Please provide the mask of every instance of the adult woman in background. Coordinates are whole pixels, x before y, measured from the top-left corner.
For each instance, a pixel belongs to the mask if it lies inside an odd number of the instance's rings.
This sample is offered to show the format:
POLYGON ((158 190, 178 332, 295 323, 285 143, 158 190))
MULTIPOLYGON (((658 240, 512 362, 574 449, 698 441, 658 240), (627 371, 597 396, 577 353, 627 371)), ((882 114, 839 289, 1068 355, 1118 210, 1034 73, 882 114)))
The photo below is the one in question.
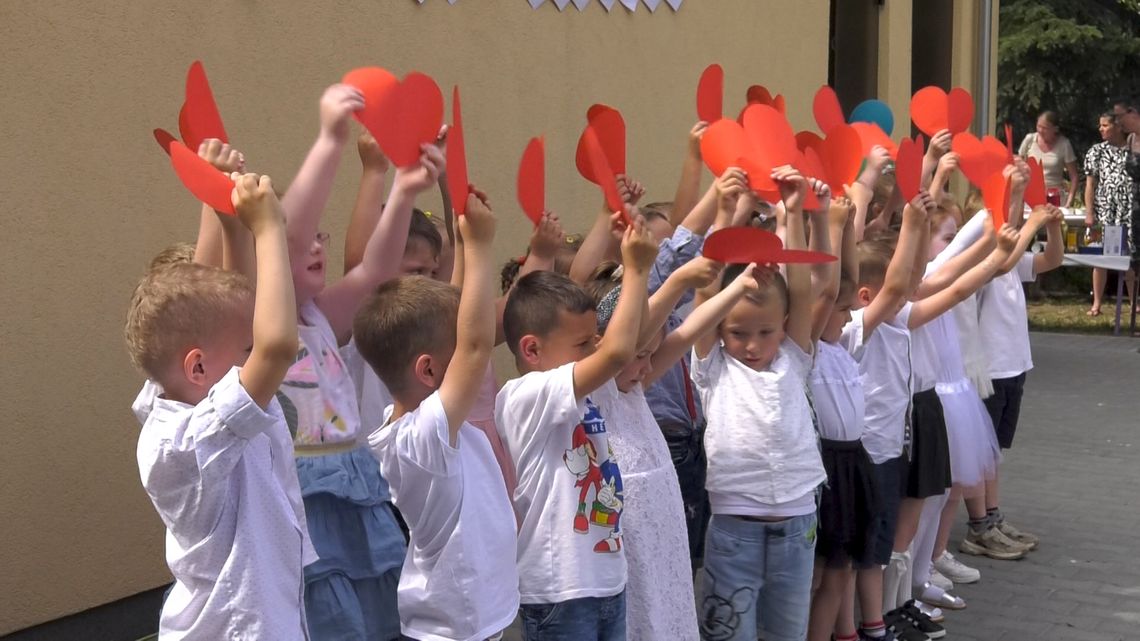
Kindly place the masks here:
POLYGON ((1058 189, 1061 193, 1060 205, 1066 208, 1070 208, 1077 189, 1078 173, 1076 156, 1070 141, 1060 133, 1058 115, 1052 111, 1044 111, 1038 117, 1035 132, 1029 134, 1024 138, 1019 150, 1019 155, 1027 159, 1032 157, 1042 164, 1047 189, 1058 189))
MULTIPOLYGON (((1099 223, 1103 228, 1112 225, 1132 226, 1132 180, 1124 169, 1129 154, 1125 134, 1119 125, 1116 116, 1110 112, 1100 116, 1098 129, 1103 142, 1091 146, 1085 158, 1084 169, 1087 176, 1085 186, 1085 222, 1088 227, 1099 223)), ((1107 278, 1107 270, 1096 267, 1093 271, 1093 300, 1091 309, 1087 312, 1089 316, 1097 316, 1101 314, 1102 297, 1107 278)), ((1135 250, 1129 236, 1129 253, 1134 254, 1135 250)), ((1131 272, 1128 282, 1132 284, 1131 272)))
POLYGON ((1132 98, 1118 103, 1114 108, 1114 113, 1121 128, 1128 134, 1126 146, 1127 153, 1125 165, 1125 170, 1132 182, 1131 218, 1129 232, 1129 237, 1131 242, 1133 274, 1136 272, 1138 258, 1137 251, 1140 247, 1140 198, 1140 99, 1132 98))

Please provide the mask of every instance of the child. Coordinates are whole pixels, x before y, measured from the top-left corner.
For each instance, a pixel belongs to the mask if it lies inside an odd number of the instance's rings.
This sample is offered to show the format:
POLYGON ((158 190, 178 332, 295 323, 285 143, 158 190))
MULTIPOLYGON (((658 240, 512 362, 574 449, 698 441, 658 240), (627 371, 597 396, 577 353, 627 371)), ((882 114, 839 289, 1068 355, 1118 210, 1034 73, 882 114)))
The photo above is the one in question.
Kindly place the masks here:
POLYGON ((625 230, 621 249, 624 261, 623 289, 605 338, 595 347, 596 311, 588 294, 566 277, 552 272, 534 272, 518 280, 508 298, 503 323, 508 345, 523 376, 505 383, 496 400, 496 425, 516 467, 518 483, 513 502, 520 521, 518 548, 521 614, 526 640, 560 639, 619 641, 625 638, 625 603, 626 565, 622 544, 620 519, 624 498, 620 469, 607 440, 606 421, 597 408, 599 399, 612 400, 618 393, 612 379, 634 358, 649 269, 656 255, 656 244, 640 222, 625 230))
MULTIPOLYGON (((347 136, 350 114, 364 105, 360 93, 345 85, 335 85, 326 91, 321 104, 321 131, 285 197, 301 348, 278 395, 294 435, 298 472, 312 540, 321 560, 306 569, 306 606, 311 634, 315 639, 336 638, 398 639, 401 634, 396 606, 396 586, 405 551, 403 535, 390 504, 388 488, 377 463, 361 440, 361 424, 355 387, 339 349, 351 339, 352 320, 361 301, 379 284, 397 275, 416 195, 433 186, 444 165, 443 153, 433 145, 424 145, 419 164, 398 169, 385 208, 363 251, 360 263, 334 284, 325 287, 326 235, 317 228, 347 136)), ((379 207, 383 192, 369 190, 374 207, 379 207)))
POLYGON ((301 568, 317 559, 308 538, 287 425, 274 395, 297 351, 294 291, 290 280, 284 220, 269 178, 236 174, 233 200, 238 216, 252 233, 256 249, 257 293, 242 275, 188 262, 169 265, 150 272, 135 290, 126 322, 126 339, 131 359, 149 378, 132 407, 142 426, 137 452, 142 483, 167 528, 167 558, 175 580, 160 616, 160 638, 211 640, 237 638, 307 639, 301 568))
POLYGON ((499 633, 513 621, 518 607, 514 520, 489 442, 466 419, 477 398, 495 340, 491 245, 495 224, 482 193, 470 195, 465 216, 459 219, 465 254, 464 289, 459 297, 450 285, 419 277, 404 277, 386 283, 364 304, 356 316, 353 333, 358 349, 395 398, 383 423, 367 439, 390 484, 394 501, 410 525, 411 542, 400 580, 399 607, 403 634, 414 639, 481 641, 499 633), (425 318, 434 319, 430 328, 422 325, 425 318))
MULTIPOLYGON (((803 641, 807 630, 816 528, 815 491, 826 478, 820 457, 805 389, 810 368, 812 295, 809 268, 805 265, 787 265, 787 283, 777 276, 757 294, 739 299, 715 333, 696 342, 691 373, 709 419, 704 441, 708 457, 707 485, 713 516, 709 524, 698 604, 703 638, 754 640, 761 626, 768 641, 803 641)), ((789 166, 773 171, 787 210, 788 248, 805 249, 802 206, 807 187, 805 179, 789 166)), ((735 277, 735 268, 726 271, 726 281, 735 277)))

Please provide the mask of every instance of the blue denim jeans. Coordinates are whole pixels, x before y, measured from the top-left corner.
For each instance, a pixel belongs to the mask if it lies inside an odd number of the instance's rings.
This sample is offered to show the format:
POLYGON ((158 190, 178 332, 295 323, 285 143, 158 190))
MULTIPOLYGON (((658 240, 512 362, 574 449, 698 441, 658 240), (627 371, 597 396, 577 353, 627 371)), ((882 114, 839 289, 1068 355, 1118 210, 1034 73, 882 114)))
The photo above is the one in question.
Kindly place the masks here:
POLYGON ((803 641, 806 636, 809 616, 817 518, 815 513, 776 522, 761 522, 728 515, 713 515, 707 532, 705 558, 698 595, 700 632, 703 641, 755 641, 762 629, 765 641, 803 641))
POLYGON ((521 604, 520 614, 524 629, 524 641, 624 641, 626 637, 625 610, 625 592, 609 597, 585 597, 552 604, 521 604))

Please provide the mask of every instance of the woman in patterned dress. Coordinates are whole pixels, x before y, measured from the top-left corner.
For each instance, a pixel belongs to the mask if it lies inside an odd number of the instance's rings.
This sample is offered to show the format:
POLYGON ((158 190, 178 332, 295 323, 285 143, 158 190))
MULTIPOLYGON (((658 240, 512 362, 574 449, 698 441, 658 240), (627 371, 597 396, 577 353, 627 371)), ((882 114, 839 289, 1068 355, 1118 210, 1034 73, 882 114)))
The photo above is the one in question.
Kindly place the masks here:
MULTIPOLYGON (((1085 188, 1085 223, 1090 227, 1097 222, 1102 228, 1112 225, 1132 226, 1132 180, 1124 168, 1129 155, 1126 138, 1113 113, 1104 113, 1099 120, 1099 131, 1103 142, 1093 145, 1087 152, 1084 163, 1084 169, 1087 176, 1085 188)), ((1094 268, 1093 273, 1093 303, 1087 315, 1098 317, 1101 313, 1102 298, 1108 272, 1102 268, 1094 268)), ((1135 250, 1129 237, 1129 253, 1133 254, 1135 250)), ((1129 284, 1133 282, 1129 273, 1129 284)))
POLYGON ((1125 170, 1132 182, 1131 220, 1129 230, 1129 235, 1132 251, 1132 273, 1135 274, 1139 257, 1137 251, 1140 247, 1140 200, 1140 134, 1140 99, 1133 98, 1117 103, 1114 108, 1114 113, 1117 118, 1117 122, 1128 136, 1126 146, 1127 153, 1125 165, 1125 170))

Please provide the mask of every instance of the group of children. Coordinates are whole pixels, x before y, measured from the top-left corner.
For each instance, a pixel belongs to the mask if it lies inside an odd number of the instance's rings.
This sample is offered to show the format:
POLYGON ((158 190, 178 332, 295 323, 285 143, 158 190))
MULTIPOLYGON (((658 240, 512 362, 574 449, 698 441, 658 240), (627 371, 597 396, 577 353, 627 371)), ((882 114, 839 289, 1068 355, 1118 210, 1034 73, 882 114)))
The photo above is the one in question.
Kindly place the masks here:
POLYGON ((362 95, 350 86, 334 85, 321 97, 321 132, 280 202, 268 177, 246 172, 244 155, 216 139, 203 142, 198 154, 233 177, 235 218, 204 209, 194 252, 163 252, 134 291, 125 327, 129 354, 148 379, 132 407, 142 426, 137 453, 143 483, 167 529, 167 559, 175 580, 162 608, 160 639, 497 639, 518 617, 527 640, 787 640, 922 639, 943 637, 938 608, 965 607, 944 579, 977 580, 946 548, 960 498, 971 518, 962 550, 1002 558, 1022 557, 1036 541, 1005 522, 997 505, 999 449, 1010 446, 1030 357, 1022 283, 1061 263, 1059 210, 1039 207, 1021 223, 1027 167, 1011 163, 1011 223, 996 229, 984 209, 965 222, 944 189, 958 162, 946 131, 933 138, 924 160, 924 191, 907 204, 892 187, 887 150, 873 148, 857 181, 841 194, 785 165, 772 170, 780 201, 760 202, 742 169, 730 168, 701 196, 700 123, 690 131, 681 179, 673 201, 638 206, 645 189, 619 176, 624 212, 602 211, 585 237, 568 242, 557 215, 547 213, 535 228, 526 257, 508 262, 497 293, 493 242, 496 224, 488 196, 471 186, 463 216, 421 212, 414 201, 443 180, 446 127, 413 166, 399 168, 386 195, 388 162, 371 135, 360 135, 361 181, 345 244, 343 277, 326 285, 328 236, 319 225, 362 95), (709 233, 737 225, 775 230, 789 250, 810 249, 839 257, 832 263, 724 265, 700 254, 709 233), (519 373, 500 387, 490 355, 504 340, 519 373), (1049 236, 1044 254, 1025 252, 1042 226, 1049 236), (805 212, 809 192, 822 206, 805 212))

